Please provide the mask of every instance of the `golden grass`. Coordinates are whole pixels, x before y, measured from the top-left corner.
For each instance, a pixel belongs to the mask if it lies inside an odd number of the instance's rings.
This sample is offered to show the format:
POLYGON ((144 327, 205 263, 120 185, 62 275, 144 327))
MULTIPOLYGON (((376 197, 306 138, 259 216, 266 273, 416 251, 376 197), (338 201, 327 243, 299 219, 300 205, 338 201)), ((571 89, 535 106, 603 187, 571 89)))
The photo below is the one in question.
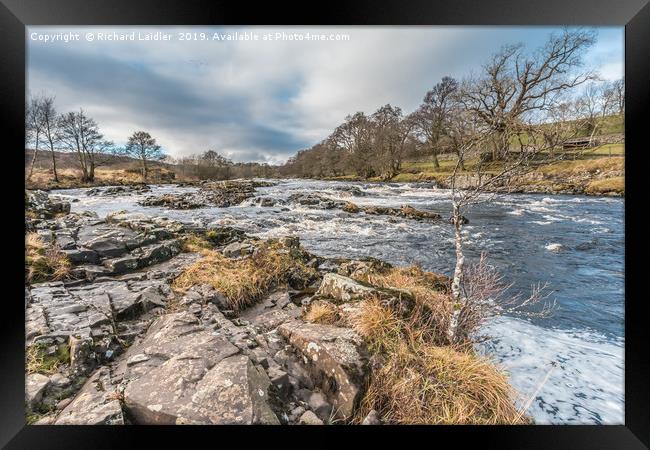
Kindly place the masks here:
POLYGON ((25 244, 26 249, 25 266, 25 278, 28 283, 34 283, 53 280, 60 280, 65 278, 69 275, 72 265, 66 254, 61 251, 56 245, 49 245, 36 233, 27 233, 25 244))
POLYGON ((209 250, 213 249, 214 245, 207 239, 201 236, 194 234, 190 234, 185 236, 183 240, 182 247, 183 251, 188 252, 197 252, 202 254, 205 256, 209 256, 210 254, 209 250))
POLYGON ((312 323, 331 324, 329 325, 336 324, 340 319, 338 309, 335 305, 327 301, 319 300, 311 303, 309 309, 305 314, 304 319, 308 322, 312 323))
POLYGON ((274 286, 286 283, 305 286, 317 276, 316 270, 306 265, 302 260, 292 255, 290 250, 278 243, 265 242, 261 244, 255 253, 249 257, 241 259, 231 259, 214 250, 204 250, 202 259, 190 266, 174 281, 172 286, 177 290, 184 291, 195 285, 202 284, 210 285, 227 299, 234 310, 240 310, 255 303, 274 286))
POLYGON ((400 339, 403 323, 397 316, 395 312, 382 306, 380 299, 375 296, 361 302, 358 309, 353 313, 349 319, 353 329, 361 336, 364 337, 370 350, 375 353, 389 350, 393 344, 400 339))
POLYGON ((529 421, 517 409, 514 403, 514 393, 505 375, 487 359, 478 356, 470 349, 460 351, 451 346, 438 346, 426 340, 428 333, 419 326, 416 321, 401 319, 391 310, 383 306, 378 298, 372 298, 363 301, 351 319, 354 329, 367 341, 369 349, 377 361, 381 361, 372 373, 355 419, 360 422, 371 409, 377 410, 385 423, 394 424, 521 424, 529 421))
POLYGON ((59 346, 53 355, 48 355, 46 352, 46 346, 37 344, 27 347, 26 352, 26 369, 27 373, 38 373, 46 375, 50 375, 56 373, 61 365, 69 363, 70 359, 69 348, 67 345, 63 344, 59 346))
POLYGON ((624 158, 618 157, 609 158, 604 157, 600 158, 583 160, 566 160, 540 167, 538 170, 546 175, 557 176, 570 176, 578 174, 592 174, 592 175, 610 172, 622 172, 624 169, 624 158))
POLYGON ((592 194, 604 194, 612 192, 617 193, 624 194, 625 188, 625 182, 624 177, 615 177, 602 179, 593 181, 589 183, 585 189, 586 192, 592 194))
MULTIPOLYGON (((28 189, 47 189, 64 188, 87 187, 101 185, 137 184, 142 183, 142 177, 138 169, 121 169, 99 168, 95 170, 95 181, 91 183, 81 183, 81 171, 77 169, 61 169, 57 171, 59 182, 57 183, 53 180, 53 175, 50 169, 34 168, 31 178, 25 182, 28 189)), ((165 168, 154 167, 149 172, 147 181, 152 183, 164 181, 170 178, 173 172, 165 168)), ((26 177, 29 170, 30 169, 26 168, 26 177)))
POLYGON ((488 360, 468 352, 460 352, 450 347, 435 346, 416 339, 407 338, 396 341, 395 347, 385 355, 384 363, 373 374, 361 404, 359 417, 363 417, 371 409, 377 410, 385 423, 394 424, 523 424, 529 422, 517 409, 513 401, 514 394, 506 377, 488 360))
POLYGON ((410 293, 415 298, 415 307, 410 316, 412 325, 428 333, 427 340, 438 343, 446 343, 447 337, 446 333, 451 315, 453 303, 448 291, 448 280, 446 276, 424 271, 419 266, 409 266, 411 267, 393 268, 385 270, 375 270, 356 277, 359 280, 383 288, 396 289, 410 293))
POLYGON ((415 307, 405 316, 389 306, 378 296, 363 300, 347 319, 348 323, 366 342, 375 364, 354 421, 359 423, 371 409, 376 409, 386 424, 519 424, 529 421, 514 405, 514 394, 505 375, 488 360, 475 354, 471 345, 450 346, 446 334, 453 306, 448 290, 448 277, 424 271, 416 266, 371 271, 355 278, 378 287, 409 291, 415 300, 415 307))

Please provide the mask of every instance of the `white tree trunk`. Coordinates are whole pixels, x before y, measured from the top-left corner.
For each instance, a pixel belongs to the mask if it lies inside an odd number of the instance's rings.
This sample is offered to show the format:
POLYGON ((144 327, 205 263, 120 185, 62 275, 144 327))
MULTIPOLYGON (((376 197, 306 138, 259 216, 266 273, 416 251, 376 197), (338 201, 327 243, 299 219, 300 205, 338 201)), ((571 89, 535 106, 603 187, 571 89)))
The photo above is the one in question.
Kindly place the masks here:
POLYGON ((29 173, 27 179, 27 180, 31 180, 33 173, 35 162, 37 156, 39 145, 39 139, 38 134, 37 132, 36 138, 35 147, 33 156, 30 167, 29 173))
POLYGON ((464 266, 464 256, 462 244, 463 244, 461 231, 462 225, 462 216, 457 205, 454 205, 452 218, 455 231, 455 241, 456 261, 451 288, 454 305, 448 331, 448 337, 451 342, 455 342, 457 333, 458 321, 462 305, 462 286, 464 266))

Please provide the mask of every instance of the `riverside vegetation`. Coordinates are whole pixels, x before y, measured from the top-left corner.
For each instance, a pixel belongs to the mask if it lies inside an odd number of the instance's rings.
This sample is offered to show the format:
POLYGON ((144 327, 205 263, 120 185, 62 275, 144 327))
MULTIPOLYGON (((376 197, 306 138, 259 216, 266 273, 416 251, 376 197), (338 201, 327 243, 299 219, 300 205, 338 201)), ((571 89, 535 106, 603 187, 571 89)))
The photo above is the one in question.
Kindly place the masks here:
MULTIPOLYGON (((477 265, 465 264, 463 225, 469 222, 462 214, 489 192, 534 192, 623 195, 622 143, 623 81, 607 83, 580 69, 584 51, 595 42, 593 32, 564 30, 532 55, 518 46, 506 46, 494 55, 478 75, 458 81, 446 76, 428 92, 418 110, 404 116, 401 109, 387 104, 368 117, 362 111, 351 115, 322 142, 299 153, 280 168, 256 163, 233 163, 211 149, 196 157, 165 161, 156 140, 146 131, 135 131, 123 149, 104 139, 97 123, 83 111, 56 116, 51 97, 33 98, 28 107, 27 133, 35 148, 27 161, 27 188, 73 186, 76 180, 59 177, 55 140, 76 159, 81 184, 114 184, 118 176, 126 185, 89 189, 87 196, 137 193, 139 206, 171 209, 220 208, 255 200, 261 207, 284 203, 339 210, 343 214, 384 215, 411 221, 440 222, 453 227, 456 261, 452 279, 414 267, 394 267, 382 261, 321 258, 306 251, 295 236, 259 240, 234 227, 178 222, 162 216, 114 212, 101 219, 94 213, 70 213, 70 205, 38 189, 26 192, 26 268, 27 365, 26 398, 29 422, 44 424, 321 424, 326 423, 371 424, 449 423, 522 424, 531 422, 500 369, 475 351, 474 335, 488 316, 505 311, 495 300, 503 293, 500 276, 481 260, 477 265), (450 218, 404 205, 398 208, 356 204, 313 193, 297 193, 284 200, 254 196, 264 182, 229 179, 257 176, 405 181, 428 180, 451 191, 452 209, 450 218), (179 193, 141 196, 151 190, 144 182, 159 181, 188 183, 192 188, 179 193), (43 179, 36 163, 43 132, 49 145, 52 179, 43 179), (101 180, 99 166, 109 161, 132 165, 101 180)), ((535 292, 523 305, 537 301, 535 292)))
MULTIPOLYGON (((424 271, 418 267, 395 267, 378 260, 325 259, 306 252, 295 237, 256 239, 235 228, 194 226, 160 217, 116 212, 101 220, 91 213, 70 213, 70 205, 40 191, 26 191, 26 404, 29 423, 46 424, 255 424, 373 424, 448 423, 515 424, 531 422, 515 404, 516 397, 501 369, 474 351, 471 336, 478 322, 469 319, 462 341, 451 342, 446 332, 453 304, 448 277, 424 271)), ((253 184, 243 181, 221 185, 221 194, 240 203, 253 184)), ((110 187, 87 195, 112 195, 110 187)), ((412 220, 441 220, 413 215, 412 220)))

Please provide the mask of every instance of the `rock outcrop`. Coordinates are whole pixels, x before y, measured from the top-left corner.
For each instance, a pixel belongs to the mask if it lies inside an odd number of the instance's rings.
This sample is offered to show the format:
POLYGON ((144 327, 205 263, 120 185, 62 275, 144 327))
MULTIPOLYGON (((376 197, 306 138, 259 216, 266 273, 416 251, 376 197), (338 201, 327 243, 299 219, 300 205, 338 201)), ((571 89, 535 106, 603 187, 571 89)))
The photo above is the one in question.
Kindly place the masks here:
POLYGON ((110 372, 107 367, 101 367, 93 375, 84 385, 72 401, 59 414, 54 424, 59 425, 124 425, 124 418, 118 391, 111 381, 110 372))
MULTIPOLYGON (((175 209, 193 209, 207 207, 228 207, 238 205, 248 199, 254 197, 255 189, 258 187, 268 186, 268 183, 258 182, 247 180, 230 180, 226 181, 197 183, 199 189, 194 192, 190 192, 177 194, 168 194, 148 196, 137 203, 143 206, 160 206, 175 209)), ((264 206, 269 206, 268 201, 264 206)))
POLYGON ((368 358, 364 346, 363 340, 352 330, 329 325, 312 324, 296 322, 288 322, 281 325, 278 330, 300 354, 308 360, 307 368, 315 386, 318 386, 331 402, 334 416, 343 420, 351 418, 362 391, 367 373, 367 364, 368 358))
POLYGON ((86 191, 86 195, 91 196, 114 196, 135 193, 133 194, 138 194, 148 192, 152 189, 148 185, 144 184, 136 184, 134 185, 114 186, 104 187, 100 187, 92 188, 86 191))
MULTIPOLYGON (((376 291, 348 277, 331 272, 326 263, 312 286, 301 288, 277 284, 253 306, 234 312, 224 295, 208 285, 198 284, 183 292, 172 290, 171 283, 187 267, 201 258, 200 254, 183 252, 182 240, 190 233, 200 235, 230 259, 250 258, 261 243, 230 227, 181 223, 158 217, 117 212, 102 220, 91 214, 69 214, 40 220, 35 231, 46 243, 58 245, 74 265, 69 277, 61 281, 32 284, 25 288, 27 350, 59 359, 44 372, 27 375, 26 406, 35 415, 34 424, 321 424, 352 421, 368 375, 368 359, 363 340, 350 328, 306 323, 302 318, 312 299, 325 297, 339 303, 354 302, 376 291)), ((323 261, 302 249, 297 238, 289 237, 274 241, 283 245, 289 254, 315 268, 323 261)), ((375 267, 351 262, 339 270, 348 275, 375 267)), ((118 195, 125 190, 105 190, 88 195, 118 195)), ((226 184, 223 193, 236 188, 226 184)), ((253 184, 243 190, 255 191, 253 184)), ((214 189, 203 184, 200 189, 214 189)))

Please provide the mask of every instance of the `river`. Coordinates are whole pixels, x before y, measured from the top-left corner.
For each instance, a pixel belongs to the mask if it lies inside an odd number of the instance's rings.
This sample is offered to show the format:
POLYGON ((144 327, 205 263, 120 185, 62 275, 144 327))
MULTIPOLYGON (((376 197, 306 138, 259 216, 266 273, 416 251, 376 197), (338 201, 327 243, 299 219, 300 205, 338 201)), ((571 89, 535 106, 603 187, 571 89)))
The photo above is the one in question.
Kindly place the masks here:
MULTIPOLYGON (((490 357, 510 374, 511 383, 520 394, 520 405, 532 401, 528 410, 538 424, 624 424, 624 202, 622 198, 504 194, 472 207, 466 215, 470 222, 464 228, 468 259, 476 260, 482 251, 513 285, 512 291, 528 292, 533 284, 546 283, 550 298, 558 304, 552 316, 542 318, 508 314, 489 321, 480 332, 490 338, 479 345, 479 350, 490 357)), ((397 265, 419 264, 425 269, 451 275, 454 259, 452 226, 445 223, 434 224, 393 217, 350 214, 337 209, 323 210, 289 204, 261 208, 249 200, 236 207, 181 210, 138 206, 137 201, 146 195, 190 191, 197 188, 162 185, 153 187, 149 194, 131 194, 114 197, 86 195, 86 189, 52 191, 73 200, 72 211, 95 211, 101 218, 112 211, 124 210, 168 217, 173 219, 235 226, 259 237, 298 235, 307 250, 325 257, 376 257, 397 265)), ((450 216, 450 192, 427 184, 371 183, 293 180, 275 180, 277 185, 258 189, 257 196, 285 199, 296 192, 319 192, 333 198, 348 200, 360 205, 400 206, 404 204, 450 216)))

